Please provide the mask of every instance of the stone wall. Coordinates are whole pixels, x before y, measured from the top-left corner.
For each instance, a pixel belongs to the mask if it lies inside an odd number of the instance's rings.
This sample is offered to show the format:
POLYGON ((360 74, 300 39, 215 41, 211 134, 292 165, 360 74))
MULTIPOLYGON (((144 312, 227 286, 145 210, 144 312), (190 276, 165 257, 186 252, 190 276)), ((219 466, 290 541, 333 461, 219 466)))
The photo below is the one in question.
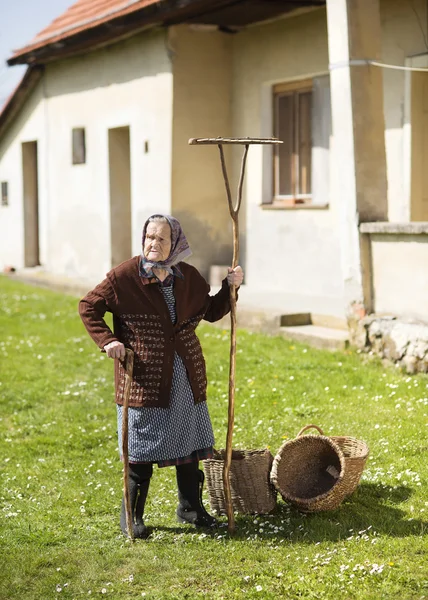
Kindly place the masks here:
POLYGON ((428 372, 428 324, 413 322, 406 322, 393 317, 379 317, 371 315, 354 322, 350 329, 351 343, 364 352, 372 352, 377 355, 401 366, 409 373, 428 372))

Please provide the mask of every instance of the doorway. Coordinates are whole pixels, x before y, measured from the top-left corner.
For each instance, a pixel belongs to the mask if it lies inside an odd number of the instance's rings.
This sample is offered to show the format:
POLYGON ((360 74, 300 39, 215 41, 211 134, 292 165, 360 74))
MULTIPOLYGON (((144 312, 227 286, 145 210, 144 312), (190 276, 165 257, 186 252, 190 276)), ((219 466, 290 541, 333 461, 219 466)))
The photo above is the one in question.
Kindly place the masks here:
POLYGON ((132 229, 131 206, 131 176, 130 153, 130 130, 128 126, 109 129, 108 134, 109 160, 110 200, 110 223, 111 245, 111 266, 114 267, 132 257, 132 229))
POLYGON ((22 143, 23 204, 24 214, 24 267, 31 267, 40 265, 39 248, 39 229, 38 166, 37 145, 36 141, 22 143))

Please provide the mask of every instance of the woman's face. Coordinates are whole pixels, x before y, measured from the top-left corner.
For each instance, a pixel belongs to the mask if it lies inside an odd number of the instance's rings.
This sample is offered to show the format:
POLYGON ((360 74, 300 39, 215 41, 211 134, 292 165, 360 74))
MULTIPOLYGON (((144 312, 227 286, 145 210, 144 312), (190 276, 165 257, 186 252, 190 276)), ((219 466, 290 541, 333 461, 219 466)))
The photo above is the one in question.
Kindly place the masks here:
POLYGON ((155 262, 163 261, 167 259, 171 250, 171 230, 168 223, 160 222, 150 222, 147 227, 143 251, 145 257, 149 260, 155 262))

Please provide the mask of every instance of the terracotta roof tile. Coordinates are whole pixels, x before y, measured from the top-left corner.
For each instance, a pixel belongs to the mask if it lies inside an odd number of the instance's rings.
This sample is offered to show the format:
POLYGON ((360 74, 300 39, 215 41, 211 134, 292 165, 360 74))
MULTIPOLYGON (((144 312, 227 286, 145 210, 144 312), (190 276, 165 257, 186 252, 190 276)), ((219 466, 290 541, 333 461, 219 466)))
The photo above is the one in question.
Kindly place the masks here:
POLYGON ((77 33, 113 19, 133 12, 156 3, 161 4, 163 0, 78 0, 48 26, 39 33, 36 36, 28 45, 14 52, 12 59, 48 44, 54 43, 71 36, 77 33))

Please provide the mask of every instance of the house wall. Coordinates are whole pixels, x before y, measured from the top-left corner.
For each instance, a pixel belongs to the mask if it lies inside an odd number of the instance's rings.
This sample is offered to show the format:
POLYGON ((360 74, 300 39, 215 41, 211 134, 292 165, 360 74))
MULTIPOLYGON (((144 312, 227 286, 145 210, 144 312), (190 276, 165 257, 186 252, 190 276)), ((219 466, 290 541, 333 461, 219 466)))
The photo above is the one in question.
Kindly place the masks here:
MULTIPOLYGON (((415 73, 384 68, 383 74, 385 134, 388 186, 388 218, 390 222, 403 224, 412 221, 427 221, 425 183, 426 139, 428 124, 426 96, 428 73, 415 73)), ((372 309, 377 314, 385 313, 404 318, 428 319, 427 302, 428 281, 427 277, 428 239, 426 235, 410 234, 413 224, 409 224, 407 233, 372 233, 369 237, 369 254, 372 292, 373 296, 372 309)), ((409 3, 402 0, 380 0, 382 28, 382 61, 392 65, 422 68, 428 68, 427 46, 424 38, 427 34, 426 3, 422 0, 409 3)), ((376 229, 376 224, 372 224, 372 228, 376 229)), ((382 224, 377 225, 382 231, 382 224)))
MULTIPOLYGON (((187 138, 223 135, 271 137, 272 133, 271 85, 328 74, 327 22, 324 8, 253 26, 233 35, 182 26, 142 33, 118 44, 78 57, 47 65, 45 75, 0 143, 0 180, 9 182, 9 207, 0 207, 0 265, 24 266, 23 193, 21 143, 38 141, 40 236, 40 261, 50 272, 97 280, 110 268, 110 229, 108 129, 130 127, 132 252, 139 253, 142 223, 152 212, 173 212, 182 222, 195 254, 192 260, 207 276, 210 264, 230 262, 232 235, 217 147, 188 147, 187 138), (71 128, 86 127, 87 164, 71 165, 71 128)), ((275 210, 260 205, 271 195, 271 149, 253 145, 249 152, 241 217, 241 264, 245 266, 247 286, 272 290, 306 300, 304 309, 344 316, 343 269, 341 263, 340 194, 329 177, 336 167, 330 151, 328 180, 314 206, 275 210)), ((389 221, 409 221, 411 213, 410 207, 409 76, 402 71, 383 69, 386 158, 387 162, 389 221)), ((403 66, 412 54, 428 53, 423 33, 426 13, 425 0, 380 0, 382 27, 382 61, 403 66)), ((408 268, 418 282, 421 247, 412 250, 410 241, 401 240, 394 246, 383 242, 373 249, 377 302, 393 289, 378 274, 393 264, 396 250, 409 258, 408 268), (389 256, 383 249, 394 248, 389 256)), ((227 149, 233 195, 236 189, 242 149, 227 149)), ((403 283, 400 288, 404 304, 393 306, 400 312, 418 291, 403 283)))
MULTIPOLYGON (((246 201, 242 216, 246 225, 241 239, 246 268, 246 283, 257 287, 261 272, 269 288, 274 287, 296 296, 313 297, 315 312, 322 305, 333 314, 344 311, 343 280, 347 272, 341 264, 340 223, 340 191, 334 188, 334 181, 330 180, 326 210, 305 208, 270 210, 259 206, 271 193, 271 160, 267 149, 252 147, 249 154, 245 195, 246 201)), ((325 11, 320 10, 249 28, 233 38, 233 76, 232 107, 234 135, 272 136, 271 87, 275 83, 292 81, 327 73, 329 63, 325 11), (310 40, 310 44, 302 44, 302 40, 310 40)), ((409 74, 398 70, 383 69, 385 134, 388 186, 388 219, 394 222, 405 222, 411 219, 411 165, 409 74)), ((425 22, 426 6, 423 0, 408 3, 401 0, 380 0, 382 28, 382 61, 404 66, 411 55, 428 53, 421 26, 425 22)), ((416 314, 411 307, 415 291, 411 285, 403 284, 401 288, 402 303, 397 304, 398 314, 416 314)), ((417 280, 421 262, 416 259, 407 265, 417 280)), ((403 256, 412 251, 403 239, 397 247, 403 251, 403 256)), ((236 180, 239 169, 239 156, 234 157, 234 176, 236 180)), ((386 270, 392 258, 385 254, 382 259, 386 270)), ((331 151, 330 171, 341 167, 333 163, 331 151)), ((381 281, 376 274, 375 285, 381 281)), ((322 204, 322 199, 317 198, 317 205, 322 204)), ((335 147, 333 137, 330 148, 335 147)))
MULTIPOLYGON (((47 65, 43 82, 44 110, 31 111, 35 96, 25 108, 32 131, 39 122, 37 132, 41 144, 39 165, 40 211, 45 233, 41 263, 50 272, 97 281, 111 268, 108 129, 130 126, 132 243, 133 255, 141 252, 141 232, 144 221, 153 212, 170 212, 171 182, 172 88, 171 63, 168 54, 165 31, 142 34, 110 47, 86 54, 83 59, 78 57, 47 65), (86 129, 86 164, 72 165, 72 130, 75 126, 86 129)), ((23 129, 22 116, 15 123, 15 136, 8 151, 14 155, 7 161, 17 162, 14 177, 10 184, 17 208, 22 199, 22 192, 19 186, 19 173, 18 146, 22 139, 34 138, 36 134, 23 129)), ((15 245, 16 267, 22 267, 22 237, 15 245)))
MULTIPOLYGON (((338 213, 340 198, 332 187, 325 199, 317 197, 317 206, 311 207, 273 210, 260 205, 271 193, 271 166, 270 149, 254 145, 249 152, 245 191, 245 209, 241 215, 246 228, 242 238, 246 270, 246 283, 251 286, 283 291, 291 296, 313 299, 308 308, 315 312, 325 312, 344 317, 339 221, 338 213)), ((324 9, 251 27, 234 37, 232 110, 233 114, 233 135, 272 137, 272 105, 271 86, 276 83, 287 82, 327 74, 329 61, 327 44, 326 13, 324 9)), ((239 172, 239 157, 235 155, 234 174, 236 180, 239 172)), ((328 171, 324 176, 329 179, 328 171)))
MULTIPOLYGON (((410 206, 410 184, 411 158, 409 137, 410 133, 410 97, 406 95, 406 81, 410 75, 401 70, 383 69, 384 94, 385 137, 387 164, 389 221, 396 222, 409 222, 411 213, 410 206)), ((415 0, 408 2, 401 0, 380 0, 382 28, 382 58, 385 63, 402 66, 406 64, 406 58, 416 54, 427 53, 428 51, 421 28, 427 36, 426 23, 426 0, 415 0)))
POLYGON ((8 181, 9 201, 7 206, 0 206, 0 269, 7 265, 17 268, 24 266, 24 214, 23 191, 22 143, 33 141, 37 141, 38 145, 39 199, 39 233, 40 257, 41 261, 47 261, 48 236, 46 184, 43 167, 46 155, 46 119, 42 83, 39 83, 12 126, 0 140, 0 181, 8 181))
POLYGON ((377 314, 388 314, 398 316, 403 316, 428 321, 428 235, 384 234, 371 234, 371 249, 372 271, 374 294, 374 309, 377 314))
POLYGON ((130 128, 132 247, 133 255, 141 252, 141 232, 144 221, 153 212, 170 212, 170 185, 172 103, 172 81, 171 66, 167 51, 164 31, 138 35, 127 41, 87 55, 84 60, 77 58, 49 65, 46 75, 46 90, 50 129, 49 178, 51 248, 49 269, 53 271, 90 278, 101 277, 111 266, 108 135, 108 129, 126 126, 130 128), (71 161, 71 132, 73 127, 84 127, 86 131, 86 165, 73 165, 71 161), (145 142, 149 150, 145 154, 145 142))
MULTIPOLYGON (((189 260, 208 278, 210 265, 232 263, 232 234, 225 189, 217 146, 188 146, 188 138, 230 136, 232 131, 231 114, 231 63, 232 40, 229 34, 181 25, 170 29, 169 43, 173 56, 174 90, 173 95, 173 115, 172 207, 173 215, 180 220, 194 254, 189 260)), ((225 147, 226 159, 230 158, 229 148, 225 147)))

